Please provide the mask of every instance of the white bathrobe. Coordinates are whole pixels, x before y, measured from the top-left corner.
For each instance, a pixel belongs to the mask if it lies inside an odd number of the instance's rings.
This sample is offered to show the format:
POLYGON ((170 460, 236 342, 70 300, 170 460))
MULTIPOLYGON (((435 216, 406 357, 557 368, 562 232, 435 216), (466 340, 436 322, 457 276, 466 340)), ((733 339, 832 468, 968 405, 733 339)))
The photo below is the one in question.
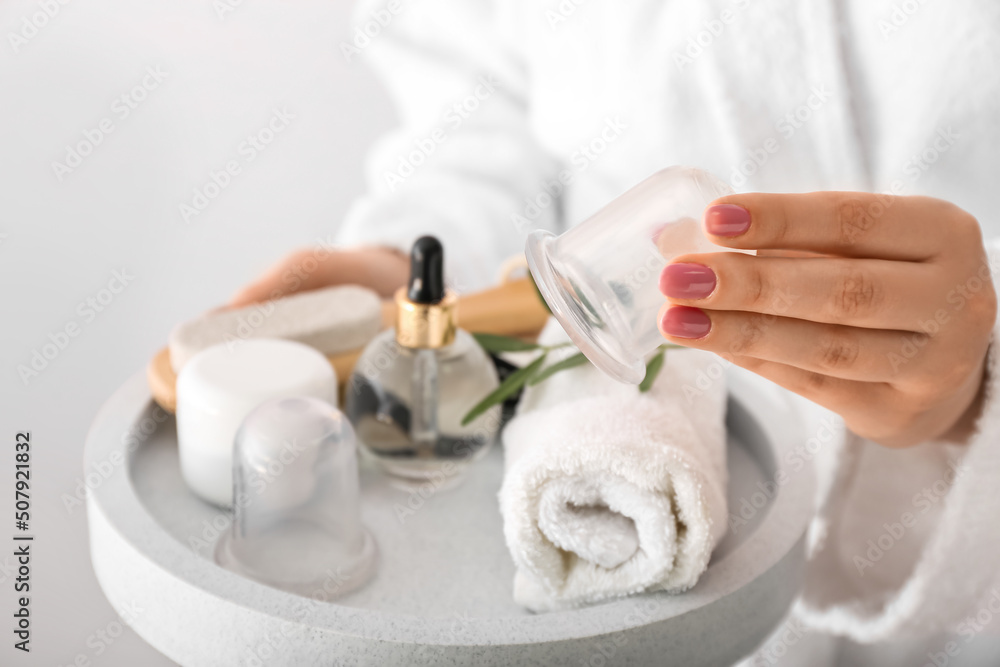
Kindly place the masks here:
MULTIPOLYGON (((403 127, 378 143, 368 164, 370 193, 355 206, 340 230, 343 243, 377 243, 405 247, 419 234, 431 232, 444 239, 452 283, 461 291, 490 285, 503 258, 521 252, 526 232, 539 227, 558 231, 580 220, 657 169, 677 164, 709 168, 741 191, 799 191, 845 189, 930 195, 951 201, 978 217, 988 236, 1000 230, 993 179, 1000 175, 1000 4, 994 0, 615 0, 534 0, 491 2, 484 0, 378 0, 363 3, 356 16, 357 41, 339 46, 346 55, 378 68, 398 105, 403 127)), ((903 451, 889 451, 852 436, 821 456, 820 508, 811 530, 813 550, 803 593, 793 616, 756 658, 757 664, 999 664, 978 659, 1000 645, 988 636, 1000 630, 1000 582, 1000 392, 991 389, 977 435, 964 447, 931 442, 903 451)), ((995 359, 993 383, 1000 381, 995 359)))

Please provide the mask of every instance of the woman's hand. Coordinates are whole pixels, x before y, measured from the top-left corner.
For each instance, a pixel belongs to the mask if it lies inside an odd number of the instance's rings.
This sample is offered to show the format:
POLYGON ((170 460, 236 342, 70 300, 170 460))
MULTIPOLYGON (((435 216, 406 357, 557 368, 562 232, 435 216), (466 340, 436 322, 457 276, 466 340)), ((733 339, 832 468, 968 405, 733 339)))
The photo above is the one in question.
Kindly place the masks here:
POLYGON ((817 254, 796 257, 726 253, 684 255, 673 260, 662 272, 660 285, 669 302, 661 312, 660 330, 670 342, 714 352, 840 414, 853 432, 887 446, 906 446, 938 438, 961 441, 967 438, 980 409, 986 355, 997 310, 996 296, 978 222, 971 215, 944 201, 923 197, 897 197, 856 193, 822 192, 790 195, 755 194, 733 195, 716 200, 705 212, 705 232, 712 241, 726 247, 767 251, 804 251, 817 254))
POLYGON ((231 299, 230 306, 237 307, 290 295, 302 291, 342 284, 351 284, 367 286, 386 298, 407 280, 409 269, 409 261, 403 253, 388 248, 372 247, 338 251, 322 248, 301 249, 288 255, 274 265, 255 281, 242 289, 231 299))

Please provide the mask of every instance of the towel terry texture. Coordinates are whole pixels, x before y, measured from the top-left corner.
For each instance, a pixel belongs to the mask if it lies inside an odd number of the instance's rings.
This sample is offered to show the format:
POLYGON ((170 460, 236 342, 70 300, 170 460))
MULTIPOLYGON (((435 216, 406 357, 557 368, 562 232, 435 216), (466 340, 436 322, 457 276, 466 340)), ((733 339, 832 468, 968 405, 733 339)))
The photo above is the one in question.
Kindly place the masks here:
MULTIPOLYGON (((725 386, 721 379, 693 393, 699 375, 715 357, 694 350, 669 350, 666 363, 651 391, 642 395, 636 387, 613 381, 589 364, 557 374, 526 390, 517 414, 503 432, 506 472, 500 495, 506 541, 517 567, 513 594, 518 603, 536 611, 564 608, 652 589, 683 591, 693 586, 707 566, 712 550, 726 529, 725 386)), ((565 335, 553 319, 540 337, 544 344, 565 340, 565 335)))

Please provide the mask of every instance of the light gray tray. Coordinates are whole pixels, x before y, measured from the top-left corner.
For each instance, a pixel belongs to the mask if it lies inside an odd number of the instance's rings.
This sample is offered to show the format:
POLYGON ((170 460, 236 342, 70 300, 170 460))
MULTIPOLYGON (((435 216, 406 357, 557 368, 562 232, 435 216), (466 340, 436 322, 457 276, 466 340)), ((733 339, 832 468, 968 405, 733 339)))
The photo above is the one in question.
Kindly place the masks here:
MULTIPOLYGON (((803 534, 812 509, 813 478, 810 469, 790 473, 776 495, 744 526, 727 534, 697 586, 683 595, 649 594, 573 611, 533 615, 515 605, 510 595, 514 568, 504 544, 496 497, 503 473, 500 446, 475 466, 463 484, 418 502, 370 470, 362 470, 363 518, 377 541, 381 559, 376 577, 364 588, 331 603, 315 602, 264 586, 220 568, 210 558, 216 535, 227 527, 230 515, 197 499, 186 489, 179 472, 174 421, 151 402, 142 374, 135 375, 110 398, 95 419, 86 446, 86 470, 113 470, 87 495, 92 559, 99 582, 113 606, 141 608, 131 625, 149 644, 184 665, 728 665, 750 652, 777 625, 798 590, 804 557, 803 534), (401 522, 399 508, 412 500, 417 509, 401 522)), ((744 499, 761 502, 760 484, 774 480, 779 465, 804 438, 802 424, 782 392, 752 376, 739 372, 730 374, 729 432, 730 512, 736 513, 744 499)))

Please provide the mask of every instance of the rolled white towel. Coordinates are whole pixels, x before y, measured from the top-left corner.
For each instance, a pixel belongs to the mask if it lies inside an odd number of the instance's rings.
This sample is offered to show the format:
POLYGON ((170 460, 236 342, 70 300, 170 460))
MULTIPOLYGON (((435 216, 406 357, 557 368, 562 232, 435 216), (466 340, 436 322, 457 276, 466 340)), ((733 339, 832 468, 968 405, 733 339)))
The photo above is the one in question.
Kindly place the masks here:
POLYGON ((366 288, 348 285, 317 289, 237 309, 213 311, 177 325, 169 336, 170 363, 177 374, 196 353, 220 343, 231 343, 252 338, 275 338, 293 340, 310 346, 325 354, 337 354, 363 347, 378 333, 382 321, 381 301, 376 292, 366 288))
MULTIPOLYGON (((564 608, 654 589, 680 592, 693 586, 706 568, 713 549, 726 530, 725 385, 705 372, 718 358, 701 351, 670 349, 653 389, 643 395, 636 387, 617 383, 589 364, 558 373, 536 386, 527 388, 517 414, 503 432, 506 471, 500 495, 505 537, 517 568, 513 596, 519 604, 536 611, 564 608)), ((539 339, 548 344, 566 339, 553 319, 539 339)))

